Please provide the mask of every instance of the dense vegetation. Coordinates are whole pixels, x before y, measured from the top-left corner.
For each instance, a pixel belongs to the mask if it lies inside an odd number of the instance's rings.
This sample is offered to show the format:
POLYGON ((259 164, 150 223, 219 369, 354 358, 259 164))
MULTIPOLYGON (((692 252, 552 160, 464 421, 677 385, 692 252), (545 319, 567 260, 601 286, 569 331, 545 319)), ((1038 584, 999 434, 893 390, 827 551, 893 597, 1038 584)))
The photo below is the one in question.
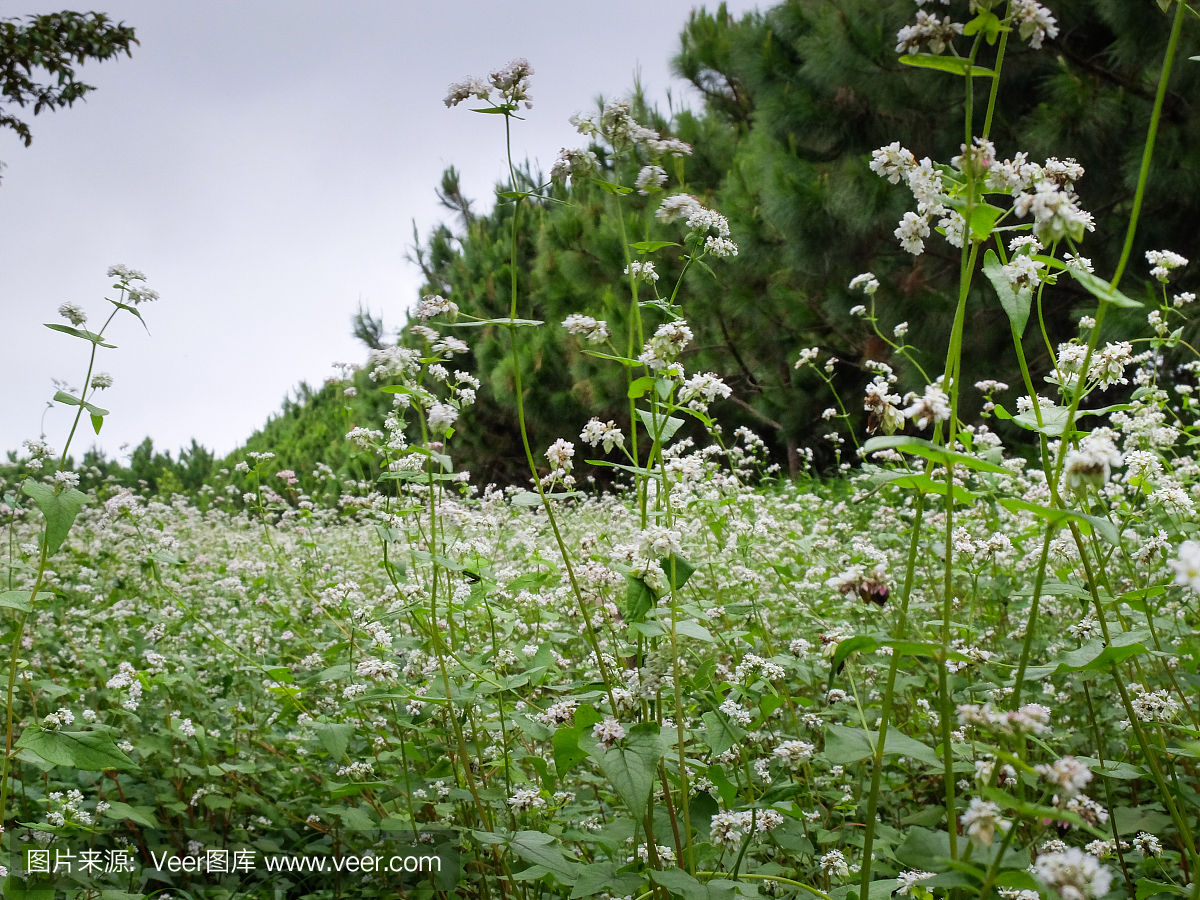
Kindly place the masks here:
MULTIPOLYGON (((1126 22, 1107 4, 1050 10, 1035 0, 952 0, 933 9, 833 2, 786 5, 760 18, 693 17, 679 66, 710 93, 708 117, 663 118, 619 100, 575 120, 587 146, 563 150, 547 184, 515 167, 493 213, 474 218, 449 174, 442 193, 463 212, 461 240, 442 230, 420 254, 434 284, 393 344, 365 314, 355 323, 372 352, 255 438, 259 445, 221 467, 194 444, 185 460, 206 483, 185 497, 183 463, 140 449, 146 492, 118 486, 133 473, 67 465, 85 415, 100 430, 107 325, 157 299, 142 273, 116 265, 108 318, 93 332, 88 310, 66 302, 52 328, 89 357, 82 391, 54 396, 76 414, 61 452, 41 438, 3 472, 7 739, 0 778, 4 895, 18 900, 382 896, 666 900, 802 897, 824 900, 1165 900, 1200 897, 1200 551, 1195 513, 1200 494, 1200 364, 1187 259, 1159 228, 1183 221, 1151 181, 1158 168, 1178 188, 1191 150, 1169 138, 1173 86, 1190 81, 1191 8, 1168 0, 1126 22), (1002 148, 1020 122, 1052 121, 1030 98, 1076 61, 1115 77, 1144 51, 1151 110, 1143 139, 1114 146, 1136 171, 1110 160, 1109 209, 1087 210, 1084 167, 1073 158, 1002 148), (899 116, 863 155, 791 141, 776 162, 702 190, 703 141, 686 128, 725 121, 732 164, 806 96, 829 134, 853 131, 855 104, 886 97, 885 81, 959 135, 899 116), (766 419, 788 393, 821 406, 818 451, 778 423, 800 475, 791 477, 741 415, 766 419), (808 169, 809 212, 832 215, 826 232, 804 217, 776 233, 762 186, 790 155, 808 169), (822 93, 819 61, 844 44, 900 55, 849 94, 822 93), (802 64, 769 118, 766 92, 717 75, 754 50, 761 64, 793 51, 802 64), (800 274, 761 301, 769 327, 743 315, 722 325, 724 303, 774 263, 767 246, 800 274), (890 216, 877 241, 853 224, 865 209, 890 216), (817 478, 822 453, 846 474, 817 478), (888 352, 852 351, 860 332, 888 352)), ((532 67, 522 59, 449 86, 446 106, 468 105, 511 136, 528 106, 532 67)), ((1108 99, 1134 119, 1143 102, 1135 79, 1108 99)))

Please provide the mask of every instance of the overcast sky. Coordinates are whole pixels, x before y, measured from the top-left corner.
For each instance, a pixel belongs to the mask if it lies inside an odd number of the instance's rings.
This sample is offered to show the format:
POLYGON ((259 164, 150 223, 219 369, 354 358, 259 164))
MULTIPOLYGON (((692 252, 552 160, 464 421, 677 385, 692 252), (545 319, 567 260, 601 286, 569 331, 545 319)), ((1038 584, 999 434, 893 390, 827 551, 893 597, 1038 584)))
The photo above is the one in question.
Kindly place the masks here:
MULTIPOLYGON (((301 380, 320 385, 334 361, 362 362, 366 350, 349 336, 349 320, 360 298, 395 327, 417 295, 419 272, 406 259, 414 218, 422 234, 448 216, 433 194, 446 165, 460 168, 468 195, 487 206, 503 166, 503 131, 497 119, 443 106, 446 84, 525 55, 534 66, 534 108, 515 133, 515 147, 548 167, 559 148, 583 143, 566 122, 572 111, 590 108, 598 95, 624 95, 638 70, 652 98, 697 101, 668 70, 692 0, 582 2, 361 0, 319 2, 107 0, 99 8, 135 27, 141 44, 130 58, 83 66, 81 76, 99 89, 73 108, 28 118, 35 138, 27 149, 8 130, 0 134, 0 335, 0 451, 38 435, 55 376, 78 387, 86 370, 88 344, 43 328, 63 301, 85 306, 93 324, 108 312, 106 267, 119 262, 144 271, 163 300, 143 309, 152 335, 125 315, 109 329, 117 350, 102 350, 98 366, 117 382, 97 401, 113 412, 97 442, 111 455, 149 435, 160 448, 175 449, 194 438, 224 454, 245 440, 301 380)), ((70 421, 60 406, 45 415, 46 438, 60 450, 70 421)), ((52 11, 71 4, 0 2, 0 17, 52 11)), ((758 5, 748 0, 731 0, 735 15, 758 5)))

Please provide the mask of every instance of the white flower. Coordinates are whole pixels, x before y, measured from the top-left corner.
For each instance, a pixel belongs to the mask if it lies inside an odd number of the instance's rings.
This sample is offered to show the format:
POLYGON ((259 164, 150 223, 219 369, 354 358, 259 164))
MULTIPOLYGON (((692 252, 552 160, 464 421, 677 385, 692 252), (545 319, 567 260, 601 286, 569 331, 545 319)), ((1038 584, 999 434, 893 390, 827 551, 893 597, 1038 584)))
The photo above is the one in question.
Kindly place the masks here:
POLYGON ((1152 265, 1151 275, 1162 282, 1166 282, 1172 270, 1188 265, 1188 259, 1177 253, 1167 250, 1159 251, 1146 251, 1146 259, 1152 265))
POLYGON ((693 333, 685 322, 668 322, 658 327, 654 335, 646 343, 642 353, 638 359, 654 371, 664 371, 673 364, 681 352, 693 339, 693 333))
POLYGON ((901 53, 914 54, 918 52, 922 43, 928 43, 929 51, 935 55, 943 52, 956 35, 962 34, 964 26, 959 23, 954 23, 948 15, 941 21, 937 16, 918 10, 917 21, 900 29, 897 35, 897 44, 894 52, 901 53))
POLYGON ((913 154, 901 146, 898 141, 873 151, 870 169, 881 177, 885 177, 893 184, 897 184, 902 177, 906 178, 909 171, 916 167, 917 163, 913 154))
POLYGON ((438 402, 433 404, 427 412, 427 419, 429 427, 435 434, 444 434, 454 425, 459 415, 458 410, 447 404, 438 402))
POLYGON ((1033 193, 1025 192, 1015 198, 1013 208, 1019 218, 1031 212, 1035 219, 1034 230, 1036 235, 1046 243, 1052 243, 1069 236, 1076 241, 1082 239, 1084 231, 1095 230, 1091 215, 1079 209, 1073 193, 1048 180, 1036 183, 1033 193))
POLYGON ((919 429, 923 430, 929 426, 948 419, 951 413, 949 397, 939 385, 928 385, 923 396, 910 393, 904 400, 912 405, 903 411, 903 417, 912 419, 919 429))
POLYGON ((922 881, 934 877, 935 873, 920 871, 903 871, 897 877, 897 889, 893 892, 901 896, 906 896, 910 894, 913 887, 917 885, 922 881))
POLYGON ((872 272, 865 272, 854 277, 849 284, 849 288, 851 291, 860 289, 869 296, 874 295, 880 286, 880 283, 872 272))
POLYGON ((616 719, 609 717, 598 723, 593 727, 592 734, 605 749, 609 749, 617 742, 626 737, 626 730, 616 719))
POLYGON ((455 315, 458 311, 457 304, 439 295, 426 295, 418 302, 415 313, 418 318, 424 321, 444 313, 455 315))
POLYGON ((653 262, 632 261, 624 270, 624 274, 628 275, 632 274, 635 279, 653 283, 659 281, 659 276, 655 270, 653 262))
POLYGON ((87 316, 84 310, 76 304, 72 303, 64 303, 58 307, 58 311, 59 315, 71 322, 72 325, 77 326, 84 324, 87 320, 87 316))
POLYGON ((614 446, 624 447, 624 437, 622 432, 612 420, 604 424, 597 418, 593 418, 585 426, 579 437, 583 442, 593 447, 602 443, 605 452, 610 452, 614 446))
POLYGON ((103 372, 99 372, 92 376, 90 387, 95 390, 102 390, 112 387, 114 380, 111 374, 103 372))
POLYGON ((573 457, 576 451, 573 444, 560 438, 546 450, 545 456, 555 471, 570 472, 573 466, 573 457))
POLYGON ((1180 545, 1177 552, 1177 558, 1167 562, 1175 572, 1174 584, 1189 587, 1194 591, 1200 592, 1200 543, 1188 539, 1180 545))
POLYGON ((930 235, 929 223, 927 218, 910 211, 905 213, 894 233, 904 250, 914 255, 921 255, 924 251, 924 239, 930 235))
POLYGON ((538 809, 546 807, 546 801, 542 798, 537 790, 527 789, 518 789, 507 801, 508 805, 514 810, 519 811, 527 811, 531 809, 538 809))
POLYGON ((1033 867, 1033 873, 1053 889, 1065 900, 1087 900, 1101 897, 1109 892, 1112 879, 1111 872, 1094 857, 1077 848, 1071 847, 1059 852, 1044 853, 1038 857, 1033 867))
POLYGON ((578 314, 572 314, 562 321, 562 325, 571 335, 582 336, 588 343, 599 344, 607 340, 611 334, 606 322, 589 316, 578 314))
POLYGON ((725 258, 738 255, 738 248, 736 244, 727 238, 715 236, 708 236, 705 241, 704 247, 707 252, 719 258, 725 258))
POLYGON ((1002 267, 1002 271, 1011 285, 1018 290, 1034 287, 1041 282, 1040 269, 1044 269, 1046 264, 1022 253, 1013 257, 1010 263, 1002 267))
POLYGON ((693 408, 701 408, 719 398, 728 398, 732 392, 719 376, 713 373, 698 374, 687 379, 680 388, 679 401, 688 405, 693 408))
POLYGON ((651 525, 639 534, 639 551, 643 556, 664 558, 682 552, 681 535, 678 531, 671 530, 663 526, 651 525))
POLYGON ((659 165, 647 165, 640 170, 635 182, 635 187, 641 195, 648 195, 653 190, 659 189, 667 181, 667 172, 659 165))
POLYGON ((1143 853, 1145 857, 1157 856, 1162 853, 1162 845, 1157 837, 1146 832, 1138 832, 1133 841, 1134 847, 1143 853))
POLYGON ((772 753, 793 767, 806 760, 811 759, 815 751, 815 746, 805 741, 794 740, 782 742, 772 753))
POLYGON ((1052 764, 1044 764, 1036 766, 1036 771, 1048 781, 1058 786, 1060 795, 1065 799, 1076 797, 1092 779, 1092 774, 1089 767, 1072 756, 1064 756, 1052 764))
POLYGON ((1007 832, 1013 824, 1000 816, 1000 808, 996 803, 978 798, 972 799, 968 808, 960 818, 967 834, 973 839, 987 846, 992 844, 996 831, 1007 832))
POLYGON ((1068 484, 1073 490, 1088 485, 1100 488, 1110 480, 1112 468, 1123 464, 1123 457, 1111 440, 1106 435, 1088 434, 1080 441, 1079 447, 1068 452, 1064 465, 1068 484))
POLYGON ((844 878, 849 875, 849 868, 842 851, 834 849, 821 856, 820 863, 821 870, 835 877, 844 878))
POLYGON ((599 167, 599 161, 595 153, 589 150, 573 149, 562 149, 551 168, 551 179, 558 182, 565 182, 569 176, 573 180, 586 178, 594 173, 599 167))
POLYGON ((1059 30, 1055 19, 1048 9, 1035 0, 1014 0, 1012 7, 1012 22, 1018 25, 1021 38, 1028 41, 1032 49, 1040 49, 1044 40, 1047 36, 1052 40, 1058 36, 1059 30))
POLYGON ((469 77, 458 82, 452 83, 449 87, 444 102, 447 107, 453 107, 473 96, 478 99, 485 101, 490 97, 491 87, 486 80, 476 77, 469 77))

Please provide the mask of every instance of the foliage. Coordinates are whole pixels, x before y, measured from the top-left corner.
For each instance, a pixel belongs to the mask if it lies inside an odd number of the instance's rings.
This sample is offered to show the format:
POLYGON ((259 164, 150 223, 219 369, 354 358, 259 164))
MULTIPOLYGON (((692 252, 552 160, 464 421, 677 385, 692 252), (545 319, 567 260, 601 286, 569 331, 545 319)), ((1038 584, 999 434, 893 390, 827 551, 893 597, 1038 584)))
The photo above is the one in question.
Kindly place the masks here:
MULTIPOLYGON (((29 16, 24 23, 16 19, 0 20, 0 102, 23 108, 32 103, 35 116, 43 110, 70 106, 96 88, 77 79, 75 66, 91 59, 102 61, 124 54, 131 57, 131 46, 138 43, 134 29, 121 23, 113 24, 108 16, 102 13, 62 12, 29 16), (40 69, 55 79, 52 83, 42 84, 35 81, 35 72, 40 69)), ((12 128, 28 147, 33 136, 28 125, 11 112, 0 112, 0 127, 12 128)))

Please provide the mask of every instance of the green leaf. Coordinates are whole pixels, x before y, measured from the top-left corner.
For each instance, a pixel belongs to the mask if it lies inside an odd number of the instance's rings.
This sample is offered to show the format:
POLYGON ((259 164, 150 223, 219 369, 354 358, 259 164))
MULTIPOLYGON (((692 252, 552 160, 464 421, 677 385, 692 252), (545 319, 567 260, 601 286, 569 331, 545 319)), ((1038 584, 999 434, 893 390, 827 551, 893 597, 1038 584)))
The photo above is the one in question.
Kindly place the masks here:
POLYGON ((148 326, 145 321, 140 312, 135 306, 126 304, 110 299, 108 301, 118 308, 129 312, 135 316, 142 324, 148 335, 149 333, 148 326))
POLYGON ((622 185, 598 179, 593 179, 593 182, 609 193, 615 195, 623 195, 632 193, 633 189, 622 185))
POLYGON ((570 770, 587 757, 587 752, 578 747, 581 731, 576 727, 560 727, 553 734, 552 741, 554 762, 558 778, 563 779, 570 770))
POLYGON ((630 399, 640 399, 655 384, 656 380, 655 376, 648 375, 639 377, 630 383, 627 394, 630 399))
MULTIPOLYGON (((892 485, 905 489, 945 496, 948 487, 943 480, 936 480, 923 473, 911 473, 894 470, 881 470, 871 476, 871 483, 877 485, 870 493, 886 485, 892 485)), ((978 499, 978 495, 956 484, 953 487, 954 502, 966 505, 972 504, 978 499)))
POLYGON ((567 885, 573 885, 580 872, 579 864, 567 859, 561 846, 552 835, 539 831, 519 831, 509 840, 510 847, 522 858, 546 869, 560 882, 567 885))
POLYGON ((742 740, 746 734, 745 730, 732 721, 725 714, 718 711, 708 711, 701 716, 706 727, 704 741, 714 754, 719 755, 725 752, 742 740))
POLYGON ((994 464, 960 452, 954 451, 913 436, 882 436, 869 439, 863 446, 864 452, 868 454, 883 449, 895 449, 901 452, 920 456, 947 465, 951 463, 980 471, 1007 475, 1012 474, 1007 470, 994 464))
POLYGON ((642 241, 631 243, 629 246, 640 254, 646 254, 654 252, 665 247, 680 246, 678 243, 667 241, 642 241))
POLYGON ((495 318, 467 321, 458 321, 451 323, 445 323, 452 327, 479 327, 491 325, 498 325, 516 327, 530 327, 545 324, 543 320, 538 320, 503 317, 505 318, 495 318))
POLYGON ((676 623, 676 634, 711 643, 715 642, 715 638, 709 630, 695 621, 687 620, 676 623))
POLYGON ((349 723, 338 723, 314 722, 311 726, 316 733, 322 744, 334 759, 339 759, 345 755, 349 740, 354 731, 354 725, 349 723))
POLYGON ((1045 666, 1031 667, 1025 673, 1026 680, 1037 680, 1048 675, 1085 671, 1103 671, 1132 657, 1150 652, 1143 641, 1150 641, 1150 631, 1143 629, 1114 634, 1110 645, 1106 646, 1101 638, 1095 639, 1077 649, 1061 653, 1045 666))
POLYGON ((687 582, 695 571, 695 567, 686 560, 676 554, 672 554, 658 562, 665 575, 667 582, 675 591, 680 590, 687 582))
POLYGON ((97 435, 100 433, 104 420, 103 415, 91 414, 90 418, 94 431, 97 435))
POLYGON ((1122 308, 1140 308, 1144 306, 1141 302, 1133 300, 1114 288, 1110 283, 1076 266, 1070 266, 1067 270, 1076 281, 1086 290, 1098 299, 1122 308))
POLYGON ((732 900, 736 892, 735 883, 726 879, 713 879, 704 884, 678 867, 662 870, 652 870, 649 874, 654 883, 666 888, 670 893, 686 900, 732 900))
MULTIPOLYGON (((27 613, 32 612, 32 591, 6 591, 0 593, 0 608, 8 608, 27 613)), ((54 599, 55 594, 51 592, 40 591, 36 599, 40 602, 47 602, 54 599)))
POLYGON ((87 771, 118 770, 137 770, 138 766, 117 747, 110 735, 104 732, 76 732, 50 731, 35 725, 26 728, 16 744, 16 748, 29 750, 48 762, 87 771))
POLYGON ((524 507, 539 507, 543 505, 542 497, 537 493, 529 491, 521 491, 511 496, 511 504, 524 507))
POLYGON ((115 349, 115 345, 110 344, 105 342, 103 338, 99 335, 86 330, 56 323, 46 323, 45 327, 49 328, 58 332, 81 338, 101 347, 115 349))
POLYGON ((599 766, 636 821, 641 821, 645 815, 658 764, 666 749, 658 723, 644 722, 633 726, 622 743, 606 751, 601 748, 595 738, 589 734, 581 737, 580 745, 588 748, 588 754, 599 766))
POLYGON ((1060 508, 1046 507, 1013 498, 1002 498, 998 501, 1001 506, 1013 512, 1026 511, 1046 520, 1055 528, 1067 522, 1074 521, 1085 536, 1090 535, 1093 530, 1114 546, 1120 546, 1120 535, 1115 525, 1107 519, 1060 508))
POLYGON ((1018 337, 1023 335, 1030 315, 1033 291, 1031 286, 1016 292, 1005 273, 1004 268, 995 252, 990 249, 986 251, 983 269, 985 275, 992 284, 1009 319, 1014 332, 1018 337))
POLYGON ((1187 896, 1188 892, 1179 886, 1167 883, 1153 881, 1147 878, 1140 878, 1136 885, 1136 900, 1148 900, 1148 898, 1158 894, 1171 894, 1187 896))
POLYGON ((656 596, 645 583, 642 579, 627 574, 625 578, 627 587, 625 617, 628 622, 641 622, 657 600, 656 596))
POLYGON ((683 419, 656 413, 647 410, 637 409, 638 415, 649 434, 656 442, 667 443, 684 423, 683 419))
POLYGON ((109 801, 109 808, 105 810, 104 816, 119 820, 131 820, 148 828, 157 828, 159 824, 154 816, 154 810, 149 807, 134 807, 126 803, 117 801, 109 801))
MULTIPOLYGON (((1023 428, 1053 437, 1061 436, 1066 426, 1069 411, 1068 407, 1054 405, 1041 408, 1042 425, 1038 427, 1036 414, 1031 410, 1014 416, 1001 405, 997 403, 994 411, 999 418, 1012 421, 1023 428)), ((1077 409, 1076 419, 1089 415, 1105 415, 1111 412, 1130 408, 1129 404, 1118 404, 1095 409, 1077 409)))
POLYGON ((580 869, 570 896, 571 900, 581 900, 605 894, 616 897, 629 896, 636 896, 644 882, 643 876, 632 872, 620 872, 615 862, 601 862, 584 866, 580 869))
POLYGON ((618 362, 627 367, 633 368, 638 367, 643 367, 645 364, 638 360, 626 358, 591 350, 585 350, 582 352, 586 355, 618 362))
MULTIPOLYGON (((826 728, 824 754, 831 764, 844 765, 862 760, 873 756, 875 743, 878 739, 878 733, 836 724, 828 724, 826 728)), ((888 728, 884 753, 906 756, 935 767, 942 767, 942 761, 932 749, 900 732, 895 726, 888 728)))
POLYGON ((32 498, 43 514, 46 525, 45 536, 47 556, 54 555, 68 535, 71 527, 80 509, 87 500, 87 495, 73 488, 68 488, 57 494, 53 487, 38 482, 29 477, 23 484, 22 489, 25 494, 32 498))
POLYGON ((911 54, 900 57, 900 62, 906 65, 934 69, 947 72, 965 77, 969 68, 972 77, 994 77, 996 74, 994 70, 971 65, 969 60, 961 57, 939 56, 928 54, 911 54))

